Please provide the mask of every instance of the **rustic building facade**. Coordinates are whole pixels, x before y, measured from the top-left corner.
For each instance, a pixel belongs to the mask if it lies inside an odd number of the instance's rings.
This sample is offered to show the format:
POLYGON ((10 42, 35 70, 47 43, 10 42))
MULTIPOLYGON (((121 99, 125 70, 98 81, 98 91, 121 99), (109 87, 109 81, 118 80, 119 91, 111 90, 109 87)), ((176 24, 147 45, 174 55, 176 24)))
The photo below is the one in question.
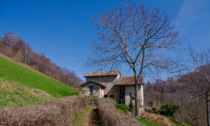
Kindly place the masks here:
MULTIPOLYGON (((85 90, 85 95, 92 95, 97 96, 100 98, 109 97, 113 99, 118 103, 120 104, 124 104, 128 105, 130 102, 130 98, 132 98, 132 102, 134 103, 135 90, 134 84, 135 86, 135 81, 134 77, 121 77, 121 75, 120 71, 106 71, 104 72, 92 72, 88 74, 85 76, 86 80, 87 81, 83 84, 82 85, 84 92, 85 90)), ((138 95, 139 97, 140 105, 143 105, 144 101, 143 90, 144 79, 142 76, 139 81, 138 95)))

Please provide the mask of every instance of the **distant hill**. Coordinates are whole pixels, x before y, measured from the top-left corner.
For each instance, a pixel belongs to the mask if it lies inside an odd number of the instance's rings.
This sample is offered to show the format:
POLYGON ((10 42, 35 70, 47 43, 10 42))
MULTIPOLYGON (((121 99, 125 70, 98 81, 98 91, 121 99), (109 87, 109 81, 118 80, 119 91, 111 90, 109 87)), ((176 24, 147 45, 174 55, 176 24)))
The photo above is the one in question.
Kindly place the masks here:
POLYGON ((18 63, 14 61, 6 56, 0 54, 0 108, 5 107, 17 107, 26 105, 31 104, 37 104, 44 101, 55 98, 59 98, 78 94, 78 89, 75 88, 71 86, 69 86, 51 78, 39 72, 38 72, 23 64, 18 63))

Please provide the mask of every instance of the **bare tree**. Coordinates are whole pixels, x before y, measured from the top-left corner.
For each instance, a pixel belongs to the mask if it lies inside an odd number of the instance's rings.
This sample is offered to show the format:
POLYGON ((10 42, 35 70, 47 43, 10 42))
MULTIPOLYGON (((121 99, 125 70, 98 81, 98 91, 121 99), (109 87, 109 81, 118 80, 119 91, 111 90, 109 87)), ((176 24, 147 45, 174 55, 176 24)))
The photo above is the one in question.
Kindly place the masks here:
POLYGON ((207 49, 202 51, 196 54, 190 46, 190 55, 193 65, 197 68, 194 72, 190 73, 189 78, 190 76, 190 83, 193 84, 192 90, 191 93, 195 98, 202 97, 200 98, 205 98, 206 104, 207 123, 208 126, 210 126, 210 49, 207 49))
POLYGON ((32 49, 30 45, 28 44, 26 44, 25 50, 24 53, 25 51, 24 56, 24 63, 28 65, 29 65, 29 62, 32 49))
MULTIPOLYGON (((123 5, 116 7, 113 11, 109 11, 103 15, 99 13, 97 17, 93 19, 94 23, 97 27, 97 40, 93 42, 93 48, 95 56, 89 59, 89 64, 94 65, 115 67, 122 63, 126 64, 130 67, 133 72, 135 79, 135 106, 139 105, 137 91, 138 93, 138 85, 140 77, 144 75, 155 71, 158 72, 162 69, 173 73, 176 67, 176 63, 172 58, 168 58, 161 53, 161 50, 173 49, 178 42, 178 33, 175 28, 175 26, 170 20, 166 12, 157 7, 153 8, 147 8, 142 4, 135 2, 130 1, 123 5)), ((139 108, 135 107, 135 113, 136 117, 139 117, 139 108)))
POLYGON ((0 47, 3 48, 8 47, 12 47, 19 39, 19 37, 15 36, 13 33, 9 32, 10 33, 6 33, 3 35, 4 36, 0 38, 0 47))

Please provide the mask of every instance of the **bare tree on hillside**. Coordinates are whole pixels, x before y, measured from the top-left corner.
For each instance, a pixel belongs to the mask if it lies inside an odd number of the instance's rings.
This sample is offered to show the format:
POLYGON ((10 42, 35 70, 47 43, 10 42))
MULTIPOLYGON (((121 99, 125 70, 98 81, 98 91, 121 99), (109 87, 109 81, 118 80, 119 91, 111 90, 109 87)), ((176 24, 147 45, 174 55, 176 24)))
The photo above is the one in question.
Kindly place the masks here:
POLYGON ((30 45, 28 44, 26 44, 25 51, 24 55, 23 53, 24 57, 24 63, 28 65, 29 65, 30 61, 32 57, 32 49, 30 45))
POLYGON ((14 34, 9 32, 9 33, 4 34, 1 38, 0 41, 0 47, 3 48, 8 47, 12 47, 19 39, 20 38, 14 35, 14 34))
POLYGON ((192 60, 192 62, 195 66, 197 68, 196 71, 193 72, 189 74, 190 82, 192 85, 193 83, 192 87, 191 94, 196 98, 200 97, 205 98, 206 104, 207 123, 208 126, 210 126, 210 49, 207 49, 202 51, 198 53, 194 53, 192 49, 190 47, 190 56, 192 60))
MULTIPOLYGON (((93 19, 94 23, 97 27, 98 34, 97 35, 97 41, 93 42, 93 48, 95 56, 89 59, 89 64, 92 65, 107 66, 111 65, 111 69, 115 67, 122 63, 126 64, 132 69, 135 79, 135 106, 139 105, 137 92, 138 90, 138 83, 141 76, 155 71, 158 72, 162 69, 170 72, 174 72, 177 62, 171 58, 161 55, 160 50, 165 50, 174 48, 178 41, 178 33, 175 28, 175 25, 171 23, 169 18, 165 11, 162 11, 159 7, 153 8, 147 8, 142 4, 135 2, 129 1, 124 5, 117 7, 113 11, 109 11, 104 14, 100 14, 95 18, 93 19)), ((136 107, 135 113, 136 117, 139 117, 139 109, 140 108, 136 107)))

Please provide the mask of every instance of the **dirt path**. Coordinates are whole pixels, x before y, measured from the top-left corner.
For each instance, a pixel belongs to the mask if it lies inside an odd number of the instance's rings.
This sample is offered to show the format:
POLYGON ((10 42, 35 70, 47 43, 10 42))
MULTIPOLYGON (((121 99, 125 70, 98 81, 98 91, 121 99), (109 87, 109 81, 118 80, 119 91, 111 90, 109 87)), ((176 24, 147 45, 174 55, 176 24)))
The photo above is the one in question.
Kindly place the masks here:
POLYGON ((95 107, 93 108, 87 113, 85 117, 83 126, 101 126, 101 124, 99 120, 98 113, 98 109, 96 109, 95 107))
POLYGON ((85 117, 83 126, 95 126, 93 125, 92 124, 92 119, 93 109, 91 109, 86 115, 85 117))

